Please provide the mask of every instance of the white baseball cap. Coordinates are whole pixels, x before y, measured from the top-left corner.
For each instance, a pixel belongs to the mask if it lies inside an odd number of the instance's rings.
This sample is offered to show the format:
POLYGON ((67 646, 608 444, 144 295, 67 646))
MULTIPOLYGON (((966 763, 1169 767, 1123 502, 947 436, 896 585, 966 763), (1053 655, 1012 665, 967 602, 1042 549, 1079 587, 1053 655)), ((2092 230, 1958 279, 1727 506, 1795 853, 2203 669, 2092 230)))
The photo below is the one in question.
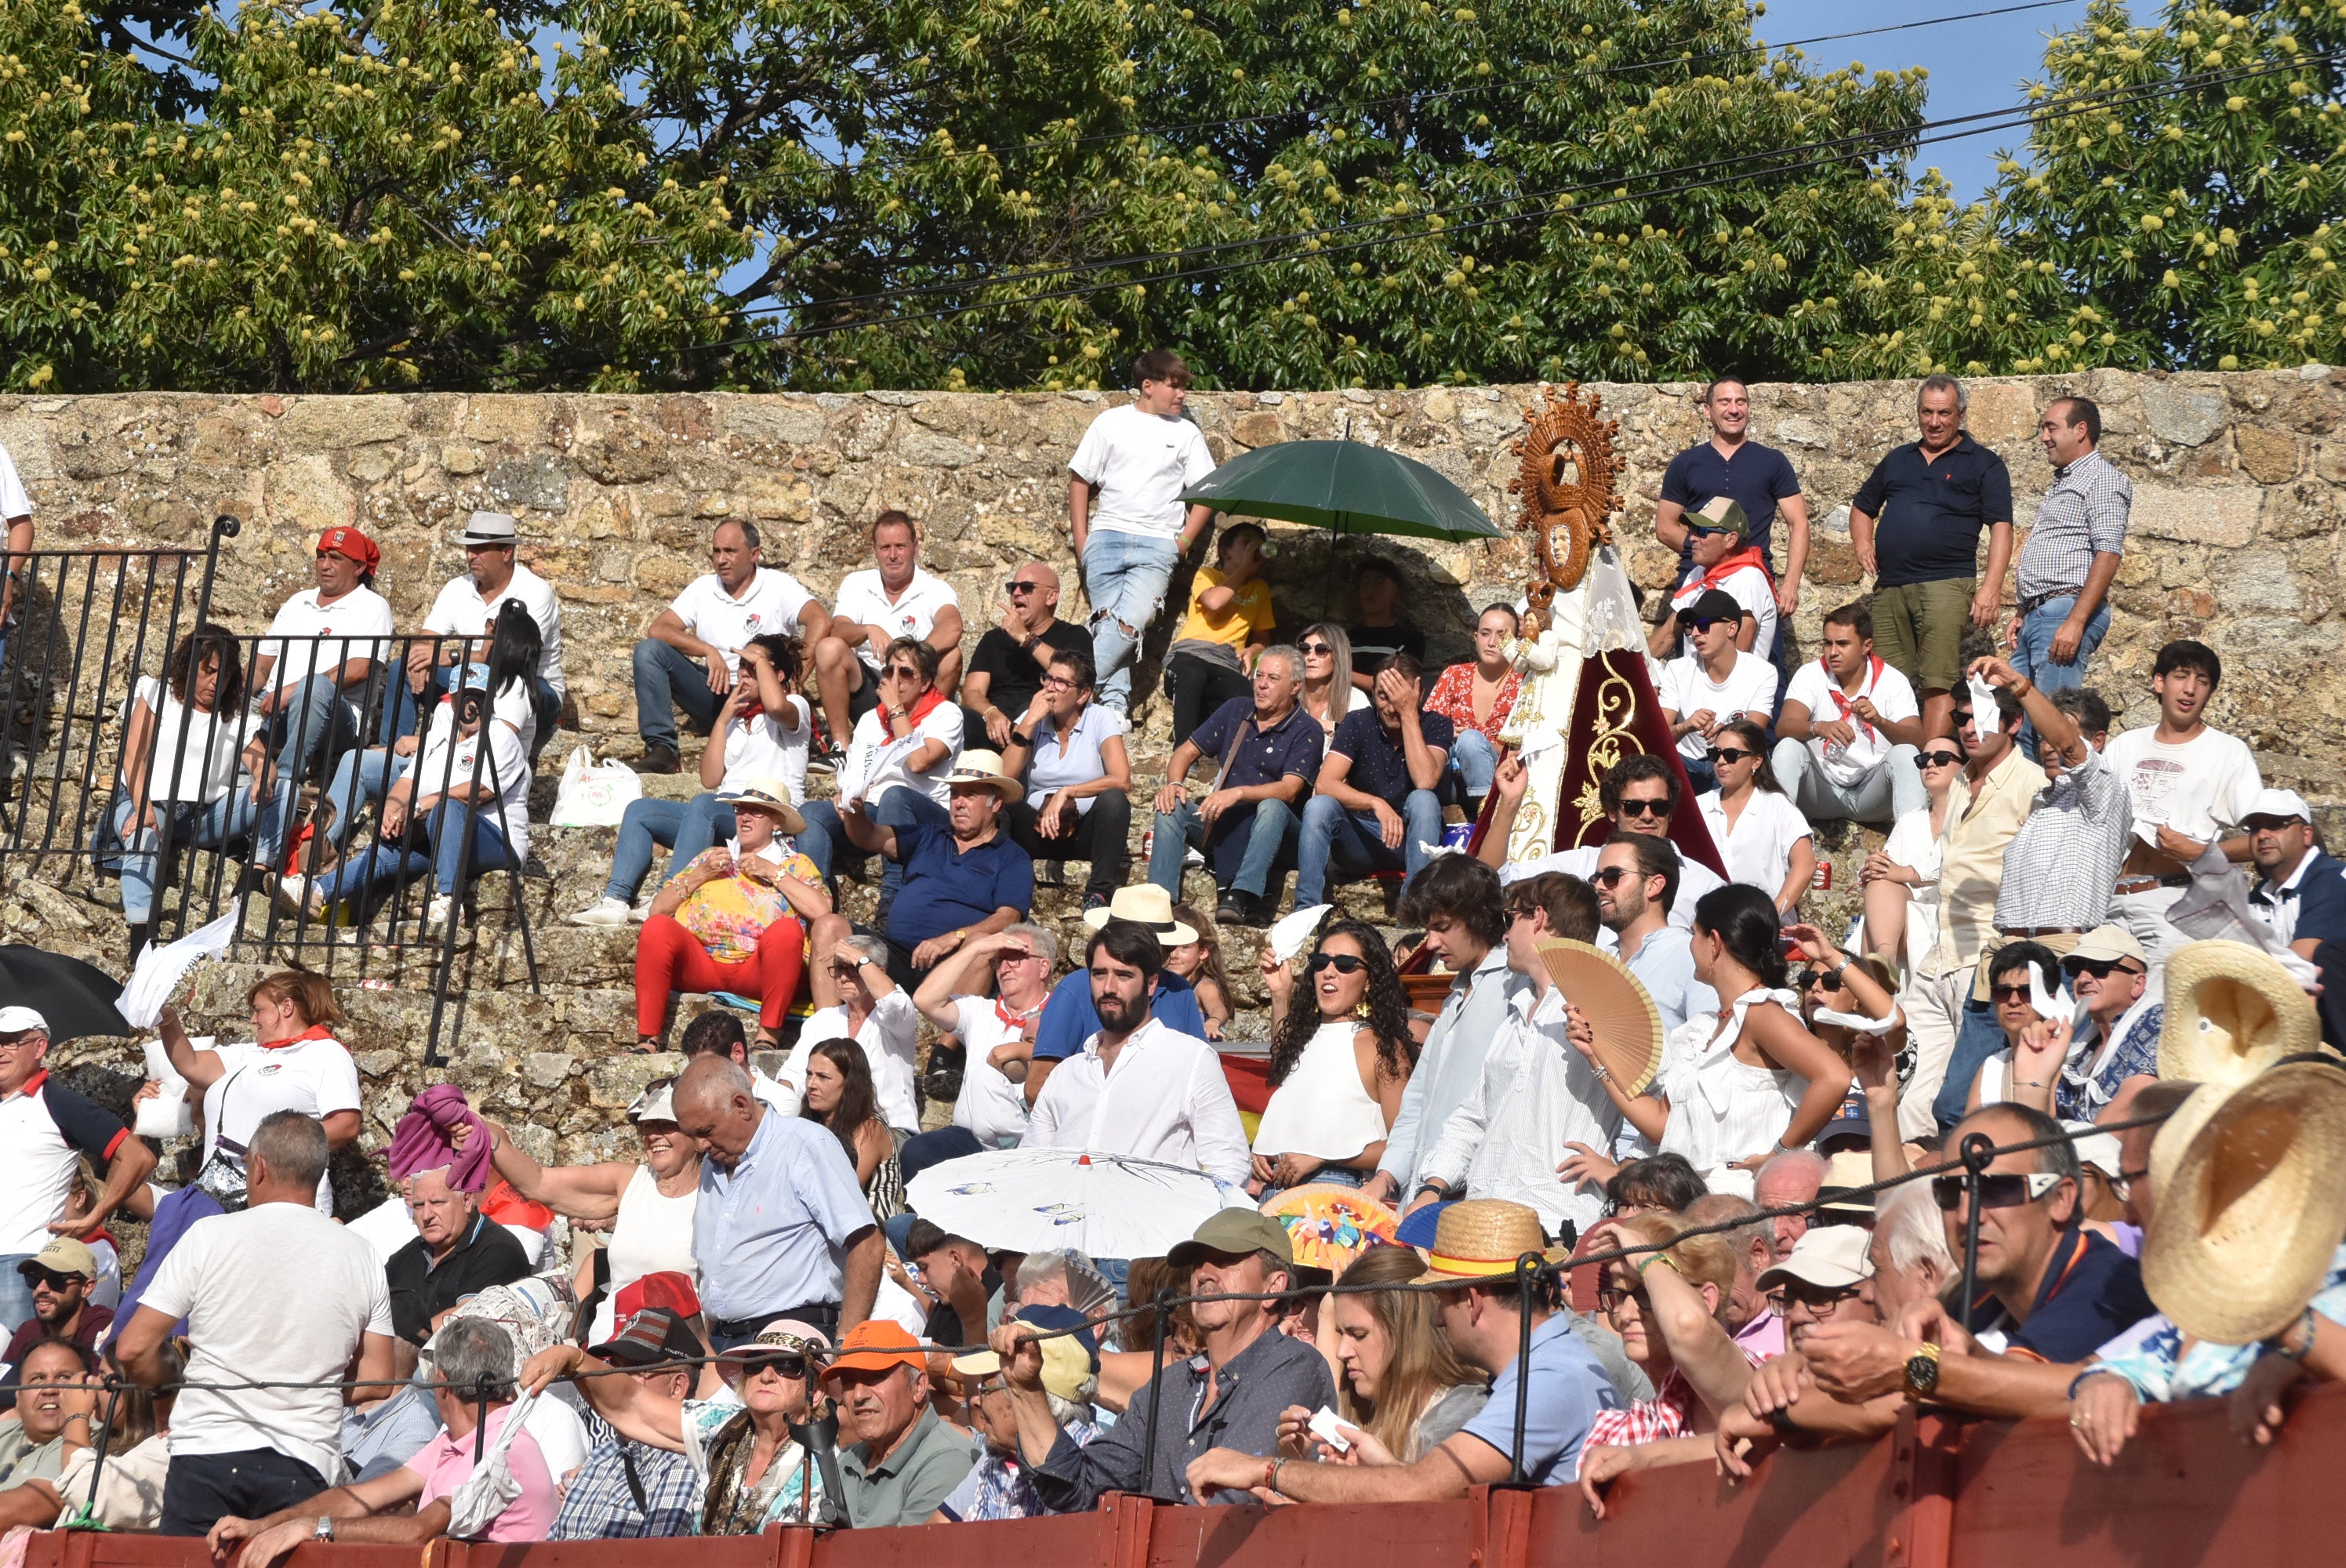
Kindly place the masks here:
POLYGON ((20 1006, 0 1007, 0 1034, 11 1034, 30 1032, 48 1033, 48 1026, 44 1016, 33 1008, 20 1006))
POLYGON ((2243 820, 2262 817, 2291 818, 2311 824, 2313 819, 2310 807, 2299 793, 2294 790, 2267 787, 2259 791, 2249 810, 2243 814, 2243 820))

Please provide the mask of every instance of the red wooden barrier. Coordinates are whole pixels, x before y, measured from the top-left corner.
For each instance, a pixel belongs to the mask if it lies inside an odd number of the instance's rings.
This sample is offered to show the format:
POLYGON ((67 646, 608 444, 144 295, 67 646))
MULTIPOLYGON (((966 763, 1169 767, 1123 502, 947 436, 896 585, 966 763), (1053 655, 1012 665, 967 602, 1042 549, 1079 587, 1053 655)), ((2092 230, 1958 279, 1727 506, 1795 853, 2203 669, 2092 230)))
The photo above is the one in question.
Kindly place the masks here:
MULTIPOLYGON (((2106 1472, 2086 1461, 2059 1420, 2004 1423, 1907 1417, 1893 1435, 1872 1445, 1778 1451, 1746 1482, 1726 1482, 1704 1464, 1629 1475, 1613 1485, 1604 1522, 1591 1518, 1576 1488, 1477 1492, 1467 1499, 1427 1504, 1225 1509, 1161 1507, 1140 1498, 1115 1497, 1093 1514, 1013 1522, 830 1532, 779 1528, 758 1537, 500 1545, 435 1542, 429 1548, 301 1545, 286 1568, 2041 1568, 2057 1555, 2059 1568, 2175 1568, 2208 1563, 2322 1563, 2346 1536, 2346 1388, 2307 1395, 2273 1449, 2248 1448, 2231 1434, 2223 1400, 2150 1408, 2120 1463, 2106 1472)), ((24 1568, 214 1568, 200 1540, 52 1531, 30 1538, 24 1568)))

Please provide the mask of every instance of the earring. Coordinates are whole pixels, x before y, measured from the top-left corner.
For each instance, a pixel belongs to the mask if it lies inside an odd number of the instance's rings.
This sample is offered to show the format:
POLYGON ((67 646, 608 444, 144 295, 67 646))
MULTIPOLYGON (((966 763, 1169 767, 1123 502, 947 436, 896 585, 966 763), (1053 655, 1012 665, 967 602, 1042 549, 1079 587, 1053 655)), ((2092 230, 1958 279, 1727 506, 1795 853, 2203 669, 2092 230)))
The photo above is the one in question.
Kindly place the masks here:
POLYGON ((1365 994, 1354 1010, 1356 1018, 1366 1020, 1371 1014, 1371 1004, 1365 994))

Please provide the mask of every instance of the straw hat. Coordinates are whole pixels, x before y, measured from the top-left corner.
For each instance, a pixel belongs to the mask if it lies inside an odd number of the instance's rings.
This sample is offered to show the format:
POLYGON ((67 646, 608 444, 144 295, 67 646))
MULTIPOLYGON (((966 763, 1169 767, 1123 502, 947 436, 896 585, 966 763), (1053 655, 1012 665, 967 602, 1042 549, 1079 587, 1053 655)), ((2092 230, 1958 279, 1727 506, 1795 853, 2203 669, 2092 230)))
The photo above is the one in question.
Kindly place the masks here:
POLYGON ((1433 1247, 1424 1254, 1427 1268, 1413 1283, 1459 1283, 1505 1278, 1513 1274, 1521 1257, 1531 1253, 1549 1262, 1565 1262, 1565 1252, 1549 1248, 1535 1211, 1524 1205, 1498 1199, 1469 1199, 1448 1205, 1438 1221, 1433 1247))
POLYGON ((1001 754, 988 749, 972 748, 962 752, 945 779, 949 787, 979 786, 991 789, 1005 802, 1024 799, 1025 788, 1018 780, 1005 775, 1001 754))
POLYGON ((802 817, 790 802, 787 786, 779 779, 768 777, 749 779, 736 789, 721 792, 716 797, 719 805, 744 806, 767 812, 778 818, 778 831, 793 836, 802 832, 805 826, 802 817))
POLYGON ((2215 1095, 2214 1110, 2195 1127, 2177 1125, 2182 1111, 2160 1133, 2152 1159, 2157 1207, 2140 1257, 2144 1284, 2154 1303, 2188 1335, 2226 1345, 2247 1345, 2284 1330, 2321 1285, 2346 1227, 2346 1186, 2335 1178, 2346 1153, 2346 1072, 2330 1062, 2311 1061, 2279 1065, 2229 1094, 2210 1087, 2194 1095, 2185 1112, 2215 1095))
POLYGON ((2178 950, 2166 965, 2165 1010, 2159 1044, 2157 1074, 2160 1078, 2228 1086, 2240 1086, 2281 1058, 2319 1049, 2320 1030, 2316 1005, 2274 958, 2244 943, 2218 940, 2193 942, 2178 950))
POLYGON ((1173 917, 1173 898, 1155 883, 1142 882, 1117 890, 1106 906, 1087 911, 1082 921, 1087 930, 1099 931, 1112 919, 1140 924, 1151 930, 1166 948, 1184 946, 1198 941, 1198 932, 1173 917))
POLYGON ((1665 1032, 1658 1010, 1643 984, 1615 956, 1589 943, 1567 939, 1550 939, 1538 943, 1538 952, 1552 983, 1591 1025, 1595 1034, 1595 1055, 1625 1095, 1633 1096, 1644 1091, 1659 1067, 1665 1032))

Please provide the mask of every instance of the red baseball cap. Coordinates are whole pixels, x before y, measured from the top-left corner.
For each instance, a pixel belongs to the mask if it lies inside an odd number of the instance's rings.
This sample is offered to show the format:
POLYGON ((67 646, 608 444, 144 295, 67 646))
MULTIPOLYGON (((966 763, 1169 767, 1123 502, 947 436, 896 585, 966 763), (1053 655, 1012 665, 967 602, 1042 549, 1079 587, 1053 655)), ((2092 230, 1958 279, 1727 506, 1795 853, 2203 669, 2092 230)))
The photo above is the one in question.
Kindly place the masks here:
POLYGON ((662 1271, 646 1275, 617 1290, 613 1298, 615 1322, 621 1329, 638 1314, 650 1308, 665 1308, 684 1319, 699 1314, 703 1308, 689 1277, 678 1271, 662 1271))
POLYGON ((315 552, 319 554, 339 554, 372 571, 379 565, 381 557, 378 546, 359 528, 349 526, 340 526, 325 530, 321 535, 315 552))

